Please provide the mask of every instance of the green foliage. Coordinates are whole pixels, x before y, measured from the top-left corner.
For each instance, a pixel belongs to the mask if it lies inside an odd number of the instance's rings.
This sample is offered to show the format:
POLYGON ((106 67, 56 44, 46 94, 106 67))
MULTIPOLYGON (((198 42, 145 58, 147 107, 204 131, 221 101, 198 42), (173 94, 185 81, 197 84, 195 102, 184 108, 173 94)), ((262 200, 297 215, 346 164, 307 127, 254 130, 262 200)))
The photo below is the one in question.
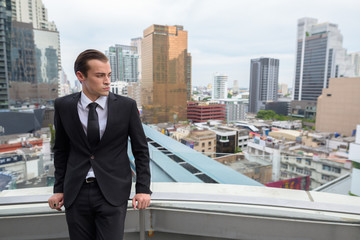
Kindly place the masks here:
POLYGON ((227 98, 232 98, 232 94, 230 93, 228 93, 227 98))
POLYGON ((211 97, 206 97, 202 100, 205 101, 207 101, 211 99, 211 97))
POLYGON ((353 168, 360 169, 360 163, 358 162, 354 162, 353 160, 352 164, 353 168))
POLYGON ((243 151, 242 150, 240 147, 236 147, 235 152, 235 153, 239 153, 243 151))
POLYGON ((275 119, 275 117, 277 114, 272 110, 261 110, 257 113, 256 118, 258 118, 266 120, 270 120, 275 119))
POLYGON ((49 126, 51 135, 51 145, 53 145, 55 140, 55 130, 52 124, 47 125, 49 126))

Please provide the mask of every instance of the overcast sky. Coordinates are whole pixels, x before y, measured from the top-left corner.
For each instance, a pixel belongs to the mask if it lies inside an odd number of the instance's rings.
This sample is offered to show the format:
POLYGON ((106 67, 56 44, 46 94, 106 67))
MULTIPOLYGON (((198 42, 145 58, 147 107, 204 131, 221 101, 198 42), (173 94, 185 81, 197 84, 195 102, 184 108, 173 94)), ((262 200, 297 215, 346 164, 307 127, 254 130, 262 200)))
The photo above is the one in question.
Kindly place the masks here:
POLYGON ((317 18, 321 22, 329 22, 337 24, 343 36, 343 46, 350 52, 360 52, 360 0, 303 0, 299 1, 293 0, 198 0, 100 0, 42 0, 48 10, 48 17, 50 21, 55 21, 60 34, 62 66, 69 79, 76 79, 73 70, 73 63, 78 54, 85 49, 94 48, 104 52, 110 46, 116 44, 130 45, 130 38, 143 36, 143 30, 153 24, 170 25, 183 25, 188 32, 188 50, 192 55, 192 82, 194 86, 211 84, 214 72, 223 73, 229 75, 229 86, 233 85, 233 80, 238 80, 240 87, 249 87, 250 59, 260 57, 271 57, 280 59, 280 66, 279 83, 287 83, 291 88, 294 76, 297 19, 305 17, 317 18))

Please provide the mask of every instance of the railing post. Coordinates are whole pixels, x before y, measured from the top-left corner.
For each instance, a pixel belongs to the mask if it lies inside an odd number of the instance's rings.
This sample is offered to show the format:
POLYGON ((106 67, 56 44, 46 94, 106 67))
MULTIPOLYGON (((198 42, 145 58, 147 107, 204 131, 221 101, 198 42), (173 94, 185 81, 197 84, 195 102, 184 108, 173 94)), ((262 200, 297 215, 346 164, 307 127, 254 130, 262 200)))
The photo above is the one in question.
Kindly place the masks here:
POLYGON ((139 212, 139 230, 140 240, 145 240, 145 211, 144 209, 140 209, 139 212))

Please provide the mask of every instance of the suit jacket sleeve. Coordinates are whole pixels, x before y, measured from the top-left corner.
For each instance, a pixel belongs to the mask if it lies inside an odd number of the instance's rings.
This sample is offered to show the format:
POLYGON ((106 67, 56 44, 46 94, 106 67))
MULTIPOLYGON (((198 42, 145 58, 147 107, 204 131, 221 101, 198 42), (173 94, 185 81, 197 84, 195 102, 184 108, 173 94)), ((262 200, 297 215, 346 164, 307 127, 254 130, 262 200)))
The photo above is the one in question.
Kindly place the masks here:
POLYGON ((54 154, 55 177, 54 189, 54 193, 63 193, 63 189, 64 181, 69 153, 69 139, 67 134, 63 126, 60 115, 59 103, 58 98, 55 102, 54 127, 55 125, 55 142, 53 150, 54 154))
POLYGON ((150 160, 148 146, 145 134, 143 129, 138 110, 136 106, 136 102, 134 100, 132 103, 130 120, 129 129, 129 133, 131 144, 133 154, 135 158, 136 172, 136 193, 146 193, 151 194, 150 185, 150 171, 149 162, 150 160))

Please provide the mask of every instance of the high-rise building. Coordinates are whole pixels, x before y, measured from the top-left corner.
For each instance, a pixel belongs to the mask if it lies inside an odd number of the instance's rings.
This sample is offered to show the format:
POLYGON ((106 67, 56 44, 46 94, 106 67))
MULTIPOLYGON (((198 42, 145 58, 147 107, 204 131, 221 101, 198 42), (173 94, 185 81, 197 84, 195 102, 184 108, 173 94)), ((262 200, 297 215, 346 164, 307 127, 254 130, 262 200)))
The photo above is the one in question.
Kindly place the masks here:
POLYGON ((27 23, 31 23, 34 29, 40 29, 53 31, 57 31, 56 26, 54 22, 49 22, 48 19, 47 9, 46 9, 41 0, 11 0, 12 4, 12 20, 14 21, 27 23))
POLYGON ((234 80, 233 83, 233 95, 235 95, 239 93, 239 85, 238 80, 234 80))
POLYGON ((60 42, 59 34, 54 23, 47 20, 47 11, 41 0, 31 0, 27 1, 21 0, 11 0, 12 15, 11 13, 12 20, 11 43, 9 47, 11 63, 10 62, 11 71, 9 71, 9 101, 11 105, 26 103, 44 104, 53 100, 60 95, 61 91, 60 77, 61 67, 60 42))
POLYGON ((260 110, 264 110, 266 102, 276 101, 277 99, 278 86, 279 66, 279 60, 272 58, 260 58, 251 60, 250 77, 250 83, 249 108, 249 112, 256 113, 260 110))
POLYGON ((135 38, 131 39, 131 46, 136 47, 137 51, 138 58, 137 63, 138 78, 138 82, 141 82, 142 74, 142 62, 141 58, 142 54, 142 37, 137 37, 139 38, 135 38))
POLYGON ((136 46, 129 46, 116 44, 115 46, 111 46, 107 52, 105 53, 109 59, 110 64, 112 69, 111 82, 121 81, 122 82, 138 82, 138 55, 136 46))
POLYGON ((187 31, 184 31, 183 26, 173 26, 153 25, 144 30, 144 37, 142 43, 142 79, 141 83, 143 112, 143 121, 151 123, 168 122, 173 122, 175 120, 187 120, 187 109, 188 83, 189 79, 188 75, 189 69, 187 43, 187 31))
POLYGON ((9 70, 11 70, 10 65, 10 53, 11 31, 11 16, 11 4, 11 0, 2 0, 0 3, 0 23, 1 21, 0 28, 0 66, 0 110, 9 109, 9 97, 8 88, 9 84, 8 77, 9 70))
POLYGON ((360 52, 356 52, 354 53, 350 53, 351 58, 351 62, 354 66, 355 74, 356 77, 360 77, 360 52))
POLYGON ((228 76, 223 74, 216 73, 215 75, 214 73, 214 79, 212 93, 212 99, 223 99, 227 98, 227 96, 228 76))
POLYGON ((293 99, 296 100, 304 100, 317 101, 318 96, 322 94, 322 89, 328 87, 329 78, 344 77, 350 77, 354 76, 354 71, 350 57, 342 46, 343 37, 337 25, 332 23, 318 23, 318 19, 308 18, 303 18, 298 20, 297 42, 296 61, 296 69, 295 73, 293 99))

